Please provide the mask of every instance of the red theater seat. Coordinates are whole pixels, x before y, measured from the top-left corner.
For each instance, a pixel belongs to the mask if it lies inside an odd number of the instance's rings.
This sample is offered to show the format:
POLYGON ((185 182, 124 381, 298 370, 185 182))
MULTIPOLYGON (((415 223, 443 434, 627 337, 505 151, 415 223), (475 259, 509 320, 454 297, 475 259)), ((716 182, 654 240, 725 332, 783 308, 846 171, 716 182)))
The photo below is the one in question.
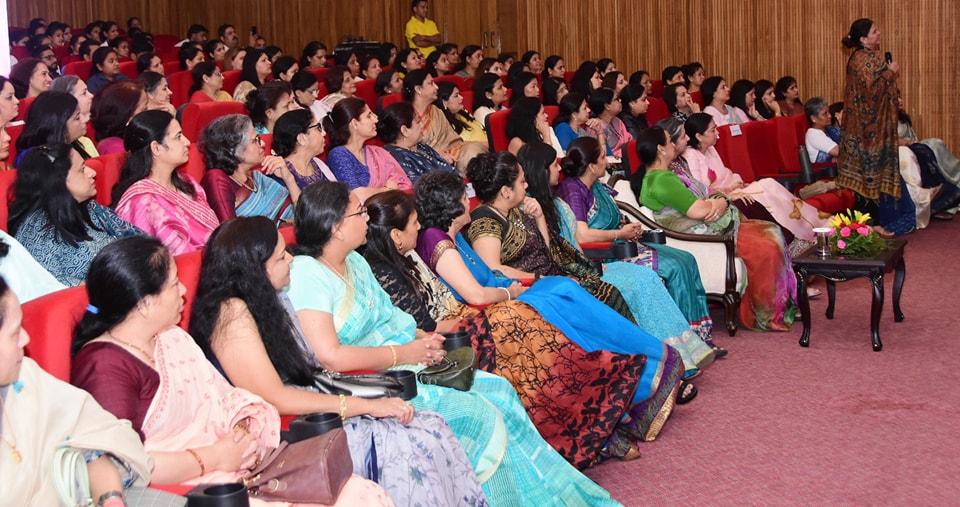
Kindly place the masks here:
POLYGON ((651 87, 650 96, 659 98, 663 96, 663 93, 665 86, 662 80, 651 80, 651 87))
POLYGON ((439 76, 434 79, 435 82, 448 82, 453 83, 461 92, 471 89, 466 86, 465 79, 458 76, 452 75, 447 75, 443 76, 439 76))
POLYGON ((119 180, 120 176, 126 157, 126 152, 120 152, 118 153, 104 155, 87 161, 87 165, 94 169, 97 173, 95 180, 95 186, 97 191, 96 200, 101 204, 108 207, 112 201, 111 196, 112 190, 119 180), (98 162, 101 164, 99 168, 92 164, 98 162))
POLYGON ((649 125, 654 125, 658 122, 669 117, 670 113, 665 101, 655 96, 648 97, 649 106, 646 115, 647 121, 649 125))
POLYGON ((547 116, 547 121, 548 125, 552 125, 554 121, 559 114, 559 106, 545 105, 544 110, 547 116))
POLYGON ((739 135, 734 136, 734 130, 731 125, 726 125, 718 128, 718 140, 716 148, 721 158, 725 165, 738 174, 739 174, 745 183, 751 183, 757 179, 752 165, 746 140, 742 133, 742 126, 739 135))
POLYGON ((761 179, 766 177, 777 178, 782 178, 790 176, 784 171, 778 147, 776 128, 773 121, 769 120, 754 121, 741 125, 741 130, 744 135, 755 177, 761 179))
POLYGON ((399 93, 395 93, 384 96, 382 99, 381 104, 382 109, 386 109, 390 105, 394 103, 403 101, 403 96, 399 93))
POLYGON ((34 359, 46 372, 65 382, 69 382, 72 336, 73 328, 83 315, 89 302, 84 285, 65 289, 46 295, 23 304, 23 328, 31 335, 31 341, 26 348, 27 355, 34 359))
POLYGON ((8 226, 8 222, 9 212, 8 207, 9 203, 12 199, 12 191, 16 180, 17 174, 17 170, 7 170, 5 171, 0 171, 0 228, 5 231, 9 231, 8 226))
POLYGON ((699 91, 695 91, 690 94, 693 101, 699 105, 702 111, 706 106, 702 93, 699 91))
POLYGON ((474 95, 472 91, 468 90, 460 91, 463 98, 463 106, 466 110, 472 114, 473 110, 474 95))
POLYGON ((222 72, 223 78, 223 91, 227 92, 232 96, 236 88, 240 81, 241 70, 231 70, 222 72))
POLYGON ((18 113, 14 120, 19 121, 25 120, 33 103, 36 99, 36 96, 32 97, 28 97, 20 99, 18 107, 18 113))
POLYGON ((184 297, 184 305, 179 326, 185 330, 189 330, 190 315, 198 286, 202 262, 202 250, 179 255, 174 258, 177 266, 179 280, 184 286, 186 290, 184 297))
POLYGON ((125 61, 120 63, 120 72, 125 75, 130 79, 136 79, 139 74, 137 70, 137 61, 125 61))
POLYGON ((798 154, 799 146, 805 142, 806 120, 803 115, 796 115, 787 117, 778 117, 774 118, 774 122, 777 138, 777 145, 783 171, 792 174, 801 172, 801 166, 798 154))
POLYGON ((206 169, 204 158, 199 149, 199 143, 192 143, 189 149, 188 161, 178 169, 191 177, 199 183, 202 179, 206 169))
POLYGON ((355 96, 363 100, 371 110, 376 111, 376 106, 378 97, 375 88, 375 80, 369 79, 357 82, 355 96))
POLYGON ((635 139, 629 141, 626 147, 623 151, 629 170, 629 175, 636 173, 641 167, 641 163, 639 157, 636 152, 637 143, 635 139))
POLYGON ((63 71, 64 75, 75 75, 85 81, 89 78, 92 71, 92 61, 78 61, 76 62, 69 63, 64 66, 63 71))
POLYGON ((568 86, 572 83, 573 78, 575 75, 575 71, 566 71, 564 74, 564 80, 568 86))
POLYGON ((319 83, 323 84, 325 80, 326 73, 330 70, 326 67, 321 68, 310 68, 304 69, 309 72, 313 73, 316 77, 319 83))
POLYGON ((169 76, 174 73, 181 71, 179 60, 172 60, 170 61, 166 61, 163 63, 164 73, 165 76, 169 76))
POLYGON ((246 108, 242 103, 233 101, 191 103, 186 105, 181 114, 182 122, 182 128, 185 136, 192 142, 197 143, 204 128, 219 117, 231 114, 247 114, 246 108))
POLYGON ((182 40, 179 36, 170 34, 153 34, 153 42, 157 51, 169 51, 174 49, 176 44, 182 40))
POLYGON ((189 100, 189 91, 194 82, 191 71, 179 71, 168 75, 167 79, 171 94, 170 100, 174 107, 178 108, 189 100))
POLYGON ((503 109, 490 114, 486 118, 486 127, 490 146, 493 151, 504 151, 508 149, 510 139, 506 135, 506 127, 509 116, 510 109, 503 109))

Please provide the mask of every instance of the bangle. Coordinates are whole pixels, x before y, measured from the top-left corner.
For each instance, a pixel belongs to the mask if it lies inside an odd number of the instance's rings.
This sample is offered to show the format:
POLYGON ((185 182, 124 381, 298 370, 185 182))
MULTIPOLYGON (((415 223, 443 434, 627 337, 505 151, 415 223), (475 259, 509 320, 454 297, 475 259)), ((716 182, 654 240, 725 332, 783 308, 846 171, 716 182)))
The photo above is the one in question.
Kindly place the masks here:
POLYGON ((619 238, 619 230, 615 230, 614 241, 617 241, 619 238))
POLYGON ((339 413, 341 420, 345 420, 347 407, 346 400, 346 396, 340 393, 339 398, 339 413))
POLYGON ((392 363, 391 368, 393 368, 397 366, 398 362, 398 355, 396 349, 394 345, 389 345, 388 347, 390 348, 392 355, 392 363))
POLYGON ((504 291, 506 293, 507 299, 508 301, 512 299, 511 293, 510 293, 509 289, 502 287, 498 287, 499 289, 504 291))
POLYGON ((111 505, 125 505, 123 493, 120 491, 115 490, 111 490, 104 493, 98 498, 97 505, 101 507, 105 507, 111 505))
POLYGON ((193 449, 186 449, 187 452, 191 454, 198 464, 200 468, 200 477, 204 476, 206 473, 205 465, 199 454, 193 449))

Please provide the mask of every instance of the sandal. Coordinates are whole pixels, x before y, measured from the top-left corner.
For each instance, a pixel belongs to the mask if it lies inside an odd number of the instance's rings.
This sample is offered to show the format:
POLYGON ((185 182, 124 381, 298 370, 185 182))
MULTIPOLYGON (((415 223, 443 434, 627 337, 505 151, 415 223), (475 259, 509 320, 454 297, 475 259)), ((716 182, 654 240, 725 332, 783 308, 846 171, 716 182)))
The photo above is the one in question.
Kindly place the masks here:
POLYGON ((696 386, 688 380, 683 380, 680 384, 676 397, 676 405, 682 405, 688 403, 694 399, 698 395, 698 390, 696 386))
POLYGON ((717 345, 711 342, 707 344, 711 347, 712 351, 713 349, 715 359, 720 359, 724 358, 729 354, 728 350, 717 345))

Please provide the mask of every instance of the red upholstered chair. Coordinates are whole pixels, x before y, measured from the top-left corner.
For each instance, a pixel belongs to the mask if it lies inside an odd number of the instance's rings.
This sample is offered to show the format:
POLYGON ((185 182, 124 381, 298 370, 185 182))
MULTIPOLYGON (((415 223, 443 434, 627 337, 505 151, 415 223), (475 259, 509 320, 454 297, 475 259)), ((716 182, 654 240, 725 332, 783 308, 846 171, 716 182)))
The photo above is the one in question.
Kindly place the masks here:
POLYGON ((460 91, 463 98, 463 106, 466 110, 472 114, 473 110, 473 106, 474 96, 473 92, 470 90, 460 91))
POLYGON ((363 100, 371 110, 376 111, 377 100, 378 98, 375 88, 375 80, 369 79, 364 80, 356 83, 356 89, 355 96, 363 100))
POLYGON ((177 169, 193 178, 195 181, 200 182, 202 179, 206 169, 204 157, 200 151, 198 143, 192 143, 189 149, 188 161, 177 169))
POLYGON ((324 82, 320 81, 319 83, 318 81, 317 98, 318 100, 323 98, 327 96, 330 93, 324 82))
POLYGON ((736 173, 739 174, 745 183, 750 183, 756 180, 757 178, 752 165, 746 139, 742 132, 742 126, 740 133, 734 137, 735 128, 733 130, 731 125, 726 125, 718 128, 718 141, 715 147, 724 163, 728 167, 736 173))
POLYGON ((646 115, 647 121, 649 125, 654 125, 658 122, 669 117, 670 113, 665 101, 655 96, 648 97, 649 106, 646 115))
POLYGON ((488 141, 493 151, 504 151, 508 149, 510 139, 506 135, 506 127, 509 116, 510 109, 504 109, 490 114, 486 117, 486 128, 488 135, 488 141))
POLYGON ((17 156, 16 144, 18 139, 24 128, 24 124, 6 126, 6 131, 10 136, 9 153, 7 158, 5 161, 8 165, 12 167, 17 156))
POLYGON ((22 120, 26 120, 29 110, 36 98, 36 96, 32 97, 28 97, 20 99, 18 107, 18 113, 16 117, 15 116, 15 121, 22 120))
POLYGON ((283 225, 278 229, 284 239, 285 242, 288 247, 296 244, 295 228, 291 225, 283 225))
POLYGON ((463 78, 463 85, 466 87, 465 90, 461 90, 462 92, 467 91, 472 91, 472 87, 475 81, 475 78, 463 78))
POLYGON ((184 297, 184 303, 181 319, 178 325, 184 330, 188 330, 192 306, 196 297, 196 292, 198 287, 202 262, 202 250, 179 255, 174 258, 177 266, 179 280, 184 286, 186 290, 184 297))
POLYGON ((170 99, 173 106, 177 108, 189 101, 189 91, 194 82, 191 71, 177 71, 167 76, 168 85, 171 91, 170 99))
POLYGON ((158 52, 162 50, 167 51, 174 49, 175 45, 182 39, 179 36, 170 34, 153 34, 153 42, 155 47, 158 52))
POLYGON ((783 170, 787 173, 792 174, 800 172, 801 166, 798 154, 798 149, 800 145, 804 143, 806 128, 806 118, 802 115, 795 115, 787 117, 777 117, 773 119, 777 137, 777 145, 783 170))
POLYGON ((382 98, 381 105, 382 109, 386 109, 390 105, 397 102, 403 101, 403 97, 401 93, 397 92, 399 93, 395 93, 387 95, 382 98))
POLYGON ((552 125, 554 121, 559 114, 559 106, 546 105, 548 106, 544 106, 544 110, 547 116, 548 125, 552 125))
POLYGON ((330 68, 325 67, 323 68, 309 68, 305 69, 315 75, 319 83, 324 83, 325 77, 330 68))
POLYGON ((260 138, 266 154, 270 154, 272 147, 272 134, 260 134, 260 138))
POLYGON ((464 78, 458 76, 452 75, 446 75, 442 76, 439 76, 434 79, 435 82, 448 82, 453 83, 461 92, 470 89, 466 87, 464 78))
POLYGON ((804 201, 822 212, 834 214, 845 211, 848 209, 852 209, 855 205, 856 198, 853 192, 848 189, 840 189, 808 197, 804 201))
POLYGON ((637 143, 635 139, 629 141, 623 153, 627 163, 629 171, 628 176, 637 172, 641 166, 641 162, 637 154, 636 149, 637 143))
POLYGON ((174 73, 181 71, 179 60, 175 59, 176 60, 165 61, 163 62, 164 74, 165 76, 169 76, 174 73))
POLYGON ((63 71, 64 75, 75 75, 85 81, 89 78, 92 71, 92 61, 78 61, 76 62, 69 63, 64 66, 63 71))
POLYGON ((12 196, 13 186, 16 180, 17 170, 7 170, 5 171, 0 171, 0 229, 8 232, 8 221, 9 213, 8 206, 12 196))
POLYGON ((41 297, 23 304, 23 327, 32 337, 26 348, 26 354, 33 359, 47 372, 61 380, 69 382, 71 356, 70 352, 73 328, 85 312, 88 301, 85 286, 78 286, 64 289, 41 297))
POLYGON ((659 98, 663 96, 663 93, 665 86, 662 80, 651 80, 651 89, 650 96, 659 98))
POLYGON ((125 75, 130 79, 136 79, 139 74, 137 70, 137 61, 125 61, 120 63, 120 72, 125 75))
POLYGON ((87 161, 86 164, 96 171, 95 185, 97 192, 96 199, 101 205, 109 206, 112 201, 111 196, 112 190, 119 180, 123 165, 126 158, 126 152, 120 152, 101 156, 87 161), (92 164, 97 163, 101 164, 99 168, 92 164))
POLYGON ((222 72, 223 78, 223 91, 227 92, 232 96, 235 89, 240 82, 241 70, 231 70, 222 72))
POLYGON ((247 114, 246 108, 242 103, 233 101, 191 103, 186 105, 181 114, 182 122, 182 128, 185 136, 192 142, 197 143, 204 128, 217 118, 230 114, 247 114))
POLYGON ((760 179, 768 177, 782 179, 786 174, 783 170, 777 143, 776 128, 773 121, 769 120, 754 121, 741 125, 741 130, 745 138, 752 167, 756 178, 760 179))
POLYGON ((575 75, 575 71, 566 71, 564 74, 564 80, 568 86, 572 83, 572 80, 575 75))
POLYGON ((706 107, 702 93, 699 91, 695 91, 690 94, 692 100, 700 106, 701 110, 706 107))
POLYGON ((21 61, 32 57, 28 48, 24 46, 11 46, 10 49, 10 54, 15 57, 19 61, 21 61))

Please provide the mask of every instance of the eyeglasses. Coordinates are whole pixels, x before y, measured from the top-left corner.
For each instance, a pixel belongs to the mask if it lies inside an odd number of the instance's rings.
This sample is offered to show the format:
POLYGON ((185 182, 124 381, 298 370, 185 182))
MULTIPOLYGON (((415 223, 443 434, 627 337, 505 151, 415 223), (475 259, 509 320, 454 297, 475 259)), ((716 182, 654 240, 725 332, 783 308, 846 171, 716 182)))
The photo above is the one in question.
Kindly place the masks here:
POLYGON ((344 216, 344 220, 345 219, 355 216, 361 215, 365 215, 368 213, 368 209, 365 205, 361 205, 361 206, 358 212, 350 214, 344 216))
POLYGON ((311 125, 310 124, 307 128, 308 131, 313 128, 316 128, 320 133, 324 133, 324 128, 323 130, 322 122, 318 122, 318 123, 311 125))

